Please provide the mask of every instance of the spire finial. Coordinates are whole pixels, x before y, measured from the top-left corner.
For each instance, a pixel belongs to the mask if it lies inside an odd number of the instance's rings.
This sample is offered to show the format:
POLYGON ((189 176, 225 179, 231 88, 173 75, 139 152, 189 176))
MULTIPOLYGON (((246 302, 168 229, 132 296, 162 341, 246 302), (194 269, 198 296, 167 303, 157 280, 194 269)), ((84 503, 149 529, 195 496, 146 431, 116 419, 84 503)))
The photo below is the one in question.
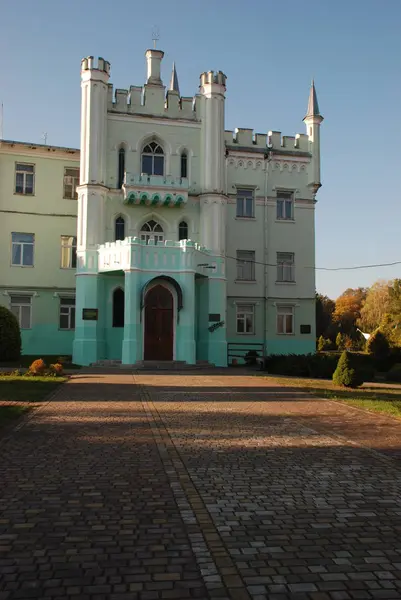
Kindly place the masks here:
POLYGON ((311 117, 323 117, 320 113, 317 97, 314 80, 314 78, 312 78, 309 96, 308 103, 307 112, 304 118, 311 117))
POLYGON ((178 92, 178 96, 180 94, 177 71, 176 72, 175 62, 173 62, 172 72, 170 81, 169 90, 178 92))
POLYGON ((156 44, 160 37, 160 35, 158 27, 155 26, 152 31, 152 34, 153 48, 156 49, 156 44))

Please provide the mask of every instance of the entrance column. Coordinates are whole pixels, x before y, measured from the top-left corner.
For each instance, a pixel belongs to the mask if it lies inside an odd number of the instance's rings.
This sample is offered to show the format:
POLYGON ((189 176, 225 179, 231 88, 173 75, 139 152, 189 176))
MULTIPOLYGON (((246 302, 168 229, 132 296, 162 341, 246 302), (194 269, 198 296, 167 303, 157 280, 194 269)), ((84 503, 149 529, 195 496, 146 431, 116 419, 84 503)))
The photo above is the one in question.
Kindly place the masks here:
POLYGON ((124 321, 124 336, 122 350, 122 364, 135 364, 140 358, 140 317, 138 273, 134 271, 125 271, 125 298, 124 321))
POLYGON ((184 361, 190 364, 196 364, 196 352, 195 329, 196 310, 195 301, 195 278, 192 272, 187 274, 180 274, 175 277, 182 288, 183 294, 183 307, 178 314, 178 322, 176 328, 176 360, 184 361))

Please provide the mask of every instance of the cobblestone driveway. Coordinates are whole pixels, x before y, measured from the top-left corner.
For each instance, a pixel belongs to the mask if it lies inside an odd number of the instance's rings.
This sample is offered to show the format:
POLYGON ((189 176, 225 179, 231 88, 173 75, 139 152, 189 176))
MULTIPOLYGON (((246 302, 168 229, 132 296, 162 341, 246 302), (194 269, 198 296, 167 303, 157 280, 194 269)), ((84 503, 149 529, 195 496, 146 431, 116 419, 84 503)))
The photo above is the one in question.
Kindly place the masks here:
POLYGON ((149 600, 163 598, 200 598, 330 600, 401 598, 401 513, 399 452, 401 445, 401 422, 329 402, 310 400, 296 391, 275 387, 264 378, 214 374, 203 375, 76 375, 58 394, 0 443, 0 600, 27 599, 149 600))

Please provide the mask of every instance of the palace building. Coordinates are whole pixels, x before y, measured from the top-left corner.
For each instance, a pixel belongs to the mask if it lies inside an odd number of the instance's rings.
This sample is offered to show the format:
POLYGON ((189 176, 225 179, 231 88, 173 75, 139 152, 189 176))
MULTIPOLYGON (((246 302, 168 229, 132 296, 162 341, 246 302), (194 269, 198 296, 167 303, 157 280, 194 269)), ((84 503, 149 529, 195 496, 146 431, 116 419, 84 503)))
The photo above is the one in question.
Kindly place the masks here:
POLYGON ((320 115, 315 88, 312 82, 305 121, 306 133, 283 137, 280 132, 254 133, 252 129, 224 130, 226 76, 222 71, 201 73, 198 93, 193 97, 181 97, 175 66, 167 91, 161 78, 162 50, 146 50, 147 78, 145 85, 113 90, 110 80, 110 64, 103 59, 83 58, 81 66, 81 150, 3 140, 0 144, 0 210, 2 214, 0 281, 0 303, 10 308, 20 321, 24 354, 72 354, 74 363, 88 365, 112 360, 127 365, 139 365, 146 361, 181 361, 191 365, 201 362, 223 367, 254 349, 258 355, 314 352, 315 348, 315 248, 314 217, 316 194, 320 186, 320 115))

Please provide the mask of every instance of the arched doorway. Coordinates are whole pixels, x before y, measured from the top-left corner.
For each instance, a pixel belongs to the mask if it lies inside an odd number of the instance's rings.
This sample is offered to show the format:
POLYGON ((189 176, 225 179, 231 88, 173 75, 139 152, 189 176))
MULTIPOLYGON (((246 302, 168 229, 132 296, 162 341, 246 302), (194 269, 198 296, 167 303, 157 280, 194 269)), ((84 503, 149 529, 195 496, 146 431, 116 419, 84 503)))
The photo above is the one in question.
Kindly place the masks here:
POLYGON ((146 293, 145 300, 145 321, 144 344, 144 360, 155 360, 166 361, 173 360, 174 326, 174 306, 172 294, 168 288, 159 284, 153 287, 146 293))

